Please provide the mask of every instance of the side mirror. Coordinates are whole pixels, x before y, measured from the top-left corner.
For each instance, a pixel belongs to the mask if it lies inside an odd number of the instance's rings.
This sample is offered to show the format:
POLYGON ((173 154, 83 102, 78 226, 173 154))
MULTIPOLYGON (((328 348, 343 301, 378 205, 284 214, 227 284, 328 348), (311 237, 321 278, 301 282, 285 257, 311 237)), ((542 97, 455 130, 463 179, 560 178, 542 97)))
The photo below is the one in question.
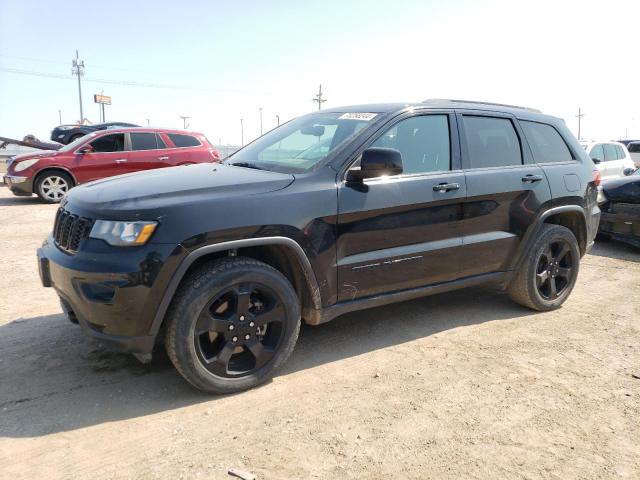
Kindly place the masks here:
POLYGON ((353 169, 348 172, 347 181, 360 182, 367 178, 373 178, 383 176, 397 175, 403 173, 402 155, 397 149, 373 147, 365 150, 362 154, 360 164, 360 169, 353 169))
POLYGON ((626 176, 632 175, 635 171, 635 169, 628 167, 623 170, 623 174, 626 176))
POLYGON ((598 164, 601 163, 602 160, 597 158, 591 158, 594 164, 598 164))
POLYGON ((78 153, 83 154, 90 153, 94 152, 94 148, 90 145, 85 145, 78 150, 78 153))

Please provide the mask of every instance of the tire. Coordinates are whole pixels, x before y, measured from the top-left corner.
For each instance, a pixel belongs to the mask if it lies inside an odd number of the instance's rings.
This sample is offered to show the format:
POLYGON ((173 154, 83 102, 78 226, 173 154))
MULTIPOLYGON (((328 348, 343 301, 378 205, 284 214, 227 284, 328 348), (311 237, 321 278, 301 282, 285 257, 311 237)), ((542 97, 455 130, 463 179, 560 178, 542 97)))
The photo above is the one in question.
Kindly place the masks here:
POLYGON ((559 225, 549 224, 544 224, 541 229, 538 238, 524 259, 519 270, 507 289, 508 294, 516 303, 537 311, 549 311, 559 308, 569 296, 576 282, 579 269, 580 253, 577 241, 573 233, 567 228, 559 225))
POLYGON ((257 260, 241 257, 228 257, 203 264, 183 280, 167 312, 165 346, 169 357, 180 374, 195 387, 208 393, 227 394, 252 388, 270 379, 289 357, 295 346, 300 328, 301 311, 298 296, 288 280, 277 270, 257 260))
POLYGON ((63 197, 74 185, 73 179, 67 174, 63 172, 53 170, 51 171, 46 171, 38 175, 36 180, 34 189, 39 198, 46 203, 59 203, 63 197))

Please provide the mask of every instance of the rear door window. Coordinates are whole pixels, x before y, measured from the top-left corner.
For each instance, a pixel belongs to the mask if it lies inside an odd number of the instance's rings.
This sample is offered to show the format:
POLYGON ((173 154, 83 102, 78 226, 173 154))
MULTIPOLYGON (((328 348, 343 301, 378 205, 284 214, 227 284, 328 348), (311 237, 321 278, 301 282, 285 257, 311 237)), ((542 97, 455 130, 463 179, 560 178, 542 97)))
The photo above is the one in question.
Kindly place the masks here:
POLYGON ((618 158, 618 154, 614 144, 603 144, 605 161, 610 161, 617 160, 618 158))
POLYGON ((572 161, 573 157, 565 142, 556 129, 550 125, 528 121, 519 121, 522 128, 533 153, 534 159, 537 163, 560 162, 572 161))
POLYGON ((157 138, 156 133, 130 133, 131 145, 132 150, 138 151, 141 150, 153 150, 158 149, 157 138))
POLYGON ((190 135, 180 134, 168 134, 168 138, 169 137, 176 147, 190 147, 197 146, 201 145, 200 141, 196 138, 190 135))
POLYGON ((505 166, 522 165, 522 156, 520 142, 511 119, 480 116, 474 116, 464 115, 463 119, 466 145, 468 152, 470 168, 504 167, 505 166))
POLYGON ((96 139, 90 144, 93 148, 95 152, 115 152, 124 151, 125 142, 123 133, 119 133, 117 134, 105 135, 100 137, 96 139))

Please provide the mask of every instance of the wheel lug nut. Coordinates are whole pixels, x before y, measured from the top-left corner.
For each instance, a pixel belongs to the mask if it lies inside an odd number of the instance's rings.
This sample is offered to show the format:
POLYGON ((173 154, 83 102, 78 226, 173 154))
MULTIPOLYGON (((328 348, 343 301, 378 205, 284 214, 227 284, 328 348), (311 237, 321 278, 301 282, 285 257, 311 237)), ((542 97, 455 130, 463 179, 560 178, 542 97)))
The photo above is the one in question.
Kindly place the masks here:
POLYGON ((234 328, 234 325, 231 325, 227 328, 231 331, 234 330, 235 326, 234 328))
POLYGON ((249 340, 250 339, 250 335, 248 334, 245 335, 245 340, 249 340))
POLYGON ((237 336, 234 336, 232 339, 233 342, 237 342, 238 338, 237 336))
POLYGON ((240 316, 239 320, 242 321, 246 320, 245 319, 245 317, 244 316, 240 316))
POLYGON ((254 327, 255 325, 255 324, 253 321, 249 323, 250 328, 251 327, 254 327))

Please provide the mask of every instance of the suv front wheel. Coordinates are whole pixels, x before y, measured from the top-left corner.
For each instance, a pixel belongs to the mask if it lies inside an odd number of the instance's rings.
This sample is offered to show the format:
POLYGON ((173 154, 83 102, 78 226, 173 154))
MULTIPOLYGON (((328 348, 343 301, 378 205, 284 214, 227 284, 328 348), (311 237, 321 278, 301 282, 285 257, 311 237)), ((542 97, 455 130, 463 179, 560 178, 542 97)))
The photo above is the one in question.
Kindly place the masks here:
POLYGON ((239 257, 231 257, 210 262, 199 267, 183 281, 168 311, 165 344, 169 357, 181 375, 195 387, 207 392, 221 394, 235 392, 251 388, 268 380, 288 358, 296 343, 300 327, 300 305, 297 294, 286 277, 270 266, 254 259, 239 257))
POLYGON ((540 234, 527 256, 523 259, 523 263, 507 290, 510 296, 515 302, 532 309, 540 311, 546 311, 559 308, 569 296, 575 284, 579 268, 580 254, 577 241, 573 233, 568 228, 553 224, 544 224, 541 228, 540 234))

